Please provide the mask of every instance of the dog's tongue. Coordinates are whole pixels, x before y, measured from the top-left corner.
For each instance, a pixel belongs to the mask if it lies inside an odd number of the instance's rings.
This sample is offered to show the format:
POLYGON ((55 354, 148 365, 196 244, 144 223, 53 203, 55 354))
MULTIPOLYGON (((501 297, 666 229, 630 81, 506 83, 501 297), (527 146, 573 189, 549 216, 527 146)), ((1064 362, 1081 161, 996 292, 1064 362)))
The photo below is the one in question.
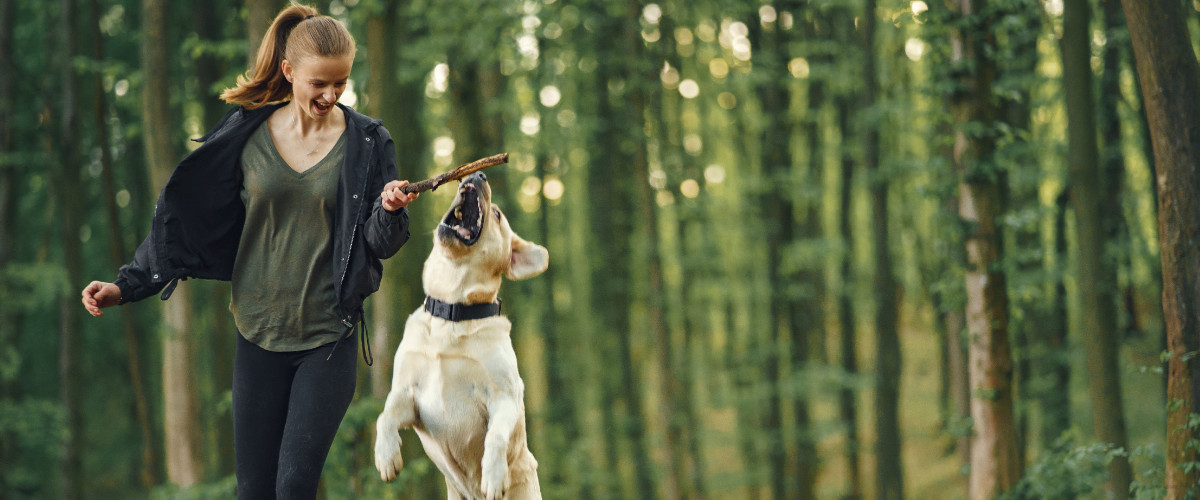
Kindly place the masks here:
POLYGON ((458 226, 457 229, 458 234, 465 239, 469 239, 473 236, 471 232, 467 227, 458 226))

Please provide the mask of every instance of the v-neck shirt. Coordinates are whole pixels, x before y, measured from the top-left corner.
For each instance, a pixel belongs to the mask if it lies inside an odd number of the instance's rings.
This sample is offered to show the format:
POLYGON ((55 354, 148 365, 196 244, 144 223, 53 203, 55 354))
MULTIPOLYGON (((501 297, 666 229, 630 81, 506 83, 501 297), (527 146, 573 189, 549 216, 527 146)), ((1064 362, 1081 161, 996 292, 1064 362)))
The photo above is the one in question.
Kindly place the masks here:
POLYGON ((345 328, 337 313, 337 300, 333 275, 332 238, 340 167, 344 156, 346 137, 344 132, 329 152, 318 162, 304 171, 297 172, 282 158, 265 121, 249 138, 241 154, 243 181, 241 197, 246 209, 245 223, 233 270, 231 310, 238 330, 247 340, 267 350, 283 352, 306 350, 337 340, 345 328))

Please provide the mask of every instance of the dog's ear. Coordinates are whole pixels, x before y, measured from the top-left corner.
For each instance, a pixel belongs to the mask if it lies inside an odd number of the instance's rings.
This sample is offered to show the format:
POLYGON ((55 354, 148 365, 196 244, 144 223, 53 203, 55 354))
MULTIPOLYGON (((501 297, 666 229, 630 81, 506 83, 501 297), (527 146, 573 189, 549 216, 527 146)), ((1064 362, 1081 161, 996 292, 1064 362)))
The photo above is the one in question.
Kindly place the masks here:
POLYGON ((508 269, 506 274, 509 279, 520 280, 537 276, 546 270, 548 266, 548 251, 544 247, 524 240, 515 234, 512 234, 512 250, 508 269))

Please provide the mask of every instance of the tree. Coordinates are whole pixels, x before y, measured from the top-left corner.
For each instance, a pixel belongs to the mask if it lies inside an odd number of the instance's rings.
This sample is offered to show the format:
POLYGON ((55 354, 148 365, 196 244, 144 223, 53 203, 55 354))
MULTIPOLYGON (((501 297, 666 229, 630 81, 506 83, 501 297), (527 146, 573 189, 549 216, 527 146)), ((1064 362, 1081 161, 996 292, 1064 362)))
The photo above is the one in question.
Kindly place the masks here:
MULTIPOLYGON (((203 479, 203 457, 200 438, 199 402, 196 388, 191 293, 185 285, 176 288, 171 301, 163 303, 163 367, 165 456, 168 480, 181 487, 187 487, 203 479)), ((178 158, 173 145, 173 114, 169 100, 169 44, 167 34, 166 2, 162 0, 142 0, 143 41, 142 68, 145 78, 143 93, 143 120, 146 150, 146 161, 151 173, 155 193, 164 186, 178 158)))
MULTIPOLYGON (((1071 199, 1077 222, 1078 276, 1082 329, 1086 337, 1087 363, 1095 429, 1099 441, 1124 449, 1127 443, 1117 358, 1116 273, 1113 260, 1106 257, 1107 225, 1115 224, 1115 213, 1116 201, 1107 197, 1106 183, 1117 179, 1107 179, 1100 163, 1092 87, 1090 14, 1087 0, 1067 0, 1064 5, 1063 37, 1062 42, 1064 83, 1069 126, 1068 161, 1071 173, 1071 199)), ((1118 455, 1111 463, 1109 489, 1114 498, 1127 498, 1132 474, 1128 460, 1118 455)))
POLYGON ((83 264, 78 231, 81 221, 82 210, 81 181, 79 173, 80 157, 78 145, 77 80, 71 60, 76 54, 75 22, 76 10, 74 0, 61 0, 59 4, 58 47, 62 59, 59 63, 61 87, 57 89, 57 100, 59 107, 55 109, 58 129, 53 139, 46 139, 47 157, 52 160, 53 197, 62 208, 61 220, 59 225, 67 283, 59 287, 58 313, 59 327, 58 361, 61 404, 66 415, 69 435, 64 456, 61 494, 68 500, 83 499, 85 489, 83 469, 84 427, 83 393, 86 380, 80 366, 83 350, 83 341, 79 336, 81 315, 71 285, 81 282, 83 264))
MULTIPOLYGON (((871 215, 873 240, 872 253, 876 268, 873 288, 876 307, 874 327, 877 338, 875 387, 876 393, 876 493, 879 499, 898 500, 904 498, 902 446, 899 424, 899 405, 902 356, 899 339, 899 307, 896 295, 897 287, 890 250, 890 237, 888 215, 888 196, 889 182, 879 174, 882 159, 880 135, 878 125, 869 123, 863 130, 864 170, 870 174, 869 188, 872 211, 871 215)), ((862 98, 864 109, 869 112, 876 104, 879 92, 878 78, 875 58, 877 54, 875 35, 878 17, 876 0, 867 0, 862 21, 864 88, 862 98)))
POLYGON ((1163 285, 1162 299, 1169 357, 1167 387, 1168 392, 1166 486, 1168 500, 1182 500, 1200 484, 1200 470, 1182 467, 1200 460, 1200 431, 1194 423, 1195 415, 1200 414, 1200 364, 1194 356, 1200 349, 1200 290, 1194 285, 1200 282, 1200 248, 1194 240, 1200 231, 1200 103, 1194 97, 1200 94, 1200 68, 1194 55, 1181 5, 1170 0, 1121 0, 1128 24, 1154 152, 1158 199, 1158 227, 1163 285))
POLYGON ((1004 208, 995 161, 995 124, 997 113, 991 89, 996 75, 996 64, 987 45, 994 42, 990 35, 991 21, 983 0, 955 0, 951 7, 955 27, 951 31, 951 65, 958 84, 950 98, 950 109, 956 127, 953 158, 959 180, 959 214, 967 228, 965 239, 967 266, 965 278, 967 299, 966 318, 972 417, 974 422, 969 493, 972 500, 989 499, 1015 485, 1020 475, 1013 415, 1012 360, 1008 339, 1007 295, 1004 272, 1000 267, 1003 246, 997 220, 1004 208))
MULTIPOLYGON (((95 71, 92 79, 94 128, 101 159, 103 191, 105 215, 110 228, 109 237, 111 260, 114 269, 125 263, 128 255, 123 239, 116 198, 115 168, 109 143, 110 133, 108 126, 109 107, 106 93, 103 88, 103 73, 95 71)), ((119 313, 121 319, 128 360, 129 378, 134 399, 134 414, 139 428, 142 441, 142 461, 140 465, 139 478, 144 488, 151 488, 157 481, 156 466, 158 462, 148 400, 141 361, 137 335, 138 331, 131 311, 121 307, 119 313)), ((100 30, 100 6, 98 0, 89 0, 92 54, 93 62, 99 65, 104 59, 104 49, 103 36, 100 30)))

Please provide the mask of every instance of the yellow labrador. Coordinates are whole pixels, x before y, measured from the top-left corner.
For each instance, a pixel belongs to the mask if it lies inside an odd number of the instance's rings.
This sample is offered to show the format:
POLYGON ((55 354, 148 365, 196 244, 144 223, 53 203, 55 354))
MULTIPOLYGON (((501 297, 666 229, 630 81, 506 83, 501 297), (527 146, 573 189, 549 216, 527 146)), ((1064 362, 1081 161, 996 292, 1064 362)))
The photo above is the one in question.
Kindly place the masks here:
POLYGON ((498 293, 503 275, 518 280, 540 275, 548 266, 548 251, 543 247, 526 241, 515 234, 501 211, 491 203, 491 190, 483 173, 475 173, 462 180, 455 200, 436 231, 433 250, 424 265, 423 280, 427 301, 407 319, 404 335, 396 353, 392 384, 384 409, 377 420, 375 464, 385 482, 393 480, 403 466, 399 428, 415 428, 426 453, 444 474, 450 499, 541 498, 536 461, 527 445, 522 384, 510 335, 511 322, 501 314, 498 293))

